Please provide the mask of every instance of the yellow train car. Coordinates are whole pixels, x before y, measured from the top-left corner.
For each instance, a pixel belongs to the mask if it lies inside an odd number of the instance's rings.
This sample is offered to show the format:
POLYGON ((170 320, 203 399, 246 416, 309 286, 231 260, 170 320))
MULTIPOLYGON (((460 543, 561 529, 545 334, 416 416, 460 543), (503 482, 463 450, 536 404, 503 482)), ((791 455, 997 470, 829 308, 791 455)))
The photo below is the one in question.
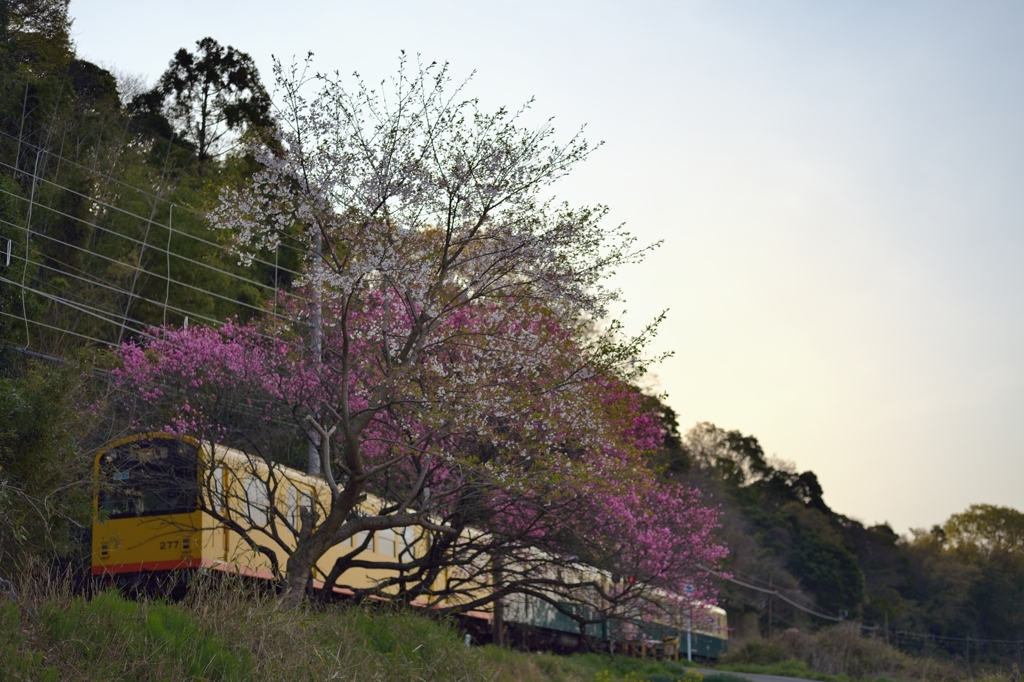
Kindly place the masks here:
MULTIPOLYGON (((223 446, 199 442, 191 437, 149 432, 113 442, 98 453, 93 464, 95 482, 91 569, 93 576, 125 579, 169 571, 213 570, 270 580, 283 576, 289 552, 304 521, 303 510, 315 510, 322 519, 331 497, 324 481, 287 467, 268 464, 261 459, 223 446)), ((377 531, 371 537, 361 534, 330 549, 314 568, 314 587, 320 588, 338 558, 362 547, 360 559, 384 562, 415 556, 422 550, 416 527, 377 531)), ((395 572, 385 569, 362 569, 344 574, 344 582, 355 588, 369 588, 395 572)), ((369 514, 381 501, 369 496, 363 504, 369 514)))
MULTIPOLYGON (((101 450, 95 457, 91 571, 95 578, 125 585, 140 585, 156 577, 214 571, 271 581, 284 577, 290 552, 305 523, 324 516, 330 504, 330 490, 322 479, 222 446, 168 433, 145 433, 115 441, 101 450)), ((405 527, 360 534, 329 549, 313 569, 313 587, 319 590, 339 558, 352 554, 364 561, 394 564, 396 568, 351 569, 340 577, 340 582, 354 589, 369 589, 396 575, 398 564, 424 556, 428 546, 419 527, 405 527)), ((584 646, 577 622, 545 600, 514 594, 505 600, 505 621, 524 646, 550 648, 584 646)), ((461 593, 455 597, 413 602, 425 607, 456 607, 487 595, 493 588, 490 559, 476 554, 475 565, 451 565, 440 570, 432 591, 447 595, 449 584, 459 584, 461 593)), ((683 622, 649 622, 637 617, 620 633, 622 626, 603 623, 586 626, 590 639, 623 642, 686 636, 683 622)), ((717 658, 728 645, 723 610, 712 609, 716 622, 691 630, 691 650, 701 658, 717 658)), ((493 606, 459 614, 473 619, 475 630, 486 637, 493 619, 493 606)), ((562 608, 572 611, 601 601, 596 595, 575 599, 566 594, 562 608)), ((578 565, 579 580, 609 581, 609 575, 590 566, 578 565)), ((360 507, 366 514, 375 514, 388 503, 369 495, 360 507)), ((340 595, 353 594, 351 589, 334 587, 340 595)), ((466 529, 466 540, 482 531, 466 529)))

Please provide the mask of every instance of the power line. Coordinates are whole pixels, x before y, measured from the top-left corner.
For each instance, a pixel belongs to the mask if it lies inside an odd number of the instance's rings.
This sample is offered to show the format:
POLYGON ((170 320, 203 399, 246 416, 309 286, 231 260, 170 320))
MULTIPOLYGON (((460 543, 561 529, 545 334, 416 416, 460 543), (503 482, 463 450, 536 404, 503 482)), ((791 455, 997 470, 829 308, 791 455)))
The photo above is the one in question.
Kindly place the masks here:
MULTIPOLYGON (((767 589, 712 570, 712 574, 719 578, 759 592, 778 597, 800 610, 812 615, 835 622, 842 622, 843 618, 827 615, 799 604, 786 596, 777 589, 767 589)), ((987 639, 972 637, 961 637, 937 635, 929 633, 918 633, 902 630, 889 630, 890 633, 934 641, 940 640, 945 641, 1014 645, 1020 645, 1023 640, 1009 640, 987 639)), ((860 624, 861 630, 876 631, 883 629, 879 625, 871 626, 860 624)))
MULTIPOLYGON (((34 149, 39 153, 54 157, 61 163, 68 164, 132 190, 142 195, 185 211, 201 218, 206 218, 202 213, 190 207, 175 203, 163 197, 152 193, 130 184, 94 168, 89 167, 27 141, 22 138, 0 131, 0 135, 27 147, 34 149)), ((304 249, 292 246, 282 242, 278 247, 304 253, 304 249)), ((5 163, 0 163, 17 172, 28 175, 28 172, 5 163)), ((198 239, 201 239, 193 235, 185 235, 198 239)))
MULTIPOLYGON (((890 633, 911 637, 932 640, 940 640, 956 642, 965 642, 969 640, 972 643, 1009 644, 1017 645, 1022 643, 1021 639, 1013 640, 1007 640, 985 639, 973 637, 960 637, 939 635, 935 635, 928 633, 918 633, 902 630, 890 630, 890 633)), ((866 629, 877 630, 880 626, 861 626, 866 629)))
MULTIPOLYGON (((257 257, 253 261, 273 268, 275 280, 273 285, 191 257, 172 249, 172 239, 175 234, 224 253, 222 244, 174 229, 171 219, 175 208, 202 217, 199 213, 59 155, 0 131, 2 135, 37 152, 35 168, 30 172, 0 160, 0 166, 32 179, 33 194, 27 198, 19 193, 0 188, 0 193, 28 204, 27 216, 32 216, 40 210, 62 217, 140 249, 137 265, 129 260, 121 261, 94 248, 88 248, 51 234, 47 230, 0 219, 0 223, 23 233, 26 239, 24 256, 9 254, 8 263, 21 261, 26 276, 30 265, 83 284, 127 298, 127 302, 111 304, 125 309, 116 311, 83 295, 81 286, 75 291, 48 291, 37 280, 20 282, 1 276, 0 281, 18 288, 22 294, 21 316, 3 313, 7 317, 23 320, 26 350, 31 343, 31 325, 68 334, 102 344, 110 343, 92 335, 30 318, 25 293, 32 293, 76 312, 121 329, 131 327, 135 333, 152 336, 142 330, 147 325, 128 313, 135 300, 164 310, 164 322, 169 311, 213 325, 223 324, 221 320, 170 303, 171 284, 238 307, 281 319, 291 319, 277 311, 280 294, 306 304, 306 298, 293 292, 280 289, 277 278, 285 273, 295 276, 303 274, 257 257), (62 163, 77 167, 167 206, 167 223, 141 215, 116 204, 74 189, 39 173, 39 160, 44 154, 57 160, 58 173, 62 163), (70 213, 37 198, 36 188, 40 183, 84 200, 90 204, 137 221, 144 226, 146 235, 153 226, 167 230, 167 246, 151 243, 147 238, 139 239, 101 223, 99 217, 92 220, 70 213), (183 263, 195 266, 269 293, 273 291, 274 301, 273 311, 257 304, 233 298, 209 287, 186 282, 171 275, 171 257, 183 263), (35 262, 29 246, 33 237, 40 238, 64 248, 117 266, 120 272, 134 273, 131 287, 125 287, 90 270, 83 269, 46 253, 41 262, 35 262), (135 290, 140 275, 150 281, 165 282, 165 298, 162 302, 135 290), (166 260, 166 275, 142 266, 141 254, 147 249, 166 260)), ((298 251, 295 247, 281 243, 280 247, 298 251)), ((36 215, 33 223, 40 223, 36 215)))
MULTIPOLYGON (((264 313, 270 312, 254 304, 245 303, 221 294, 174 279, 161 274, 81 247, 66 241, 41 233, 33 233, 33 236, 40 237, 91 256, 99 258, 153 278, 164 281, 209 295, 258 312, 264 313)), ((66 271, 73 270, 95 279, 85 281, 152 304, 213 322, 217 325, 221 321, 211 318, 205 318, 198 313, 171 306, 166 301, 162 303, 137 293, 122 289, 101 280, 90 273, 63 262, 58 261, 65 270, 37 262, 36 265, 60 274, 82 279, 66 271)), ((28 232, 23 226, 0 219, 0 223, 28 232)), ((12 259, 24 260, 23 257, 12 254, 12 259)), ((274 317, 284 317, 272 311, 274 317)), ((159 247, 153 250, 160 251, 159 247)))
POLYGON ((724 574, 712 571, 712 574, 719 578, 742 586, 751 589, 774 596, 776 596, 800 610, 820 618, 836 622, 840 622, 844 620, 843 618, 828 615, 815 611, 796 602, 786 596, 776 589, 770 589, 764 588, 745 582, 724 574))
MULTIPOLYGON (((67 277, 148 303, 216 325, 223 324, 223 320, 219 320, 202 314, 194 310, 189 310, 154 300, 139 293, 130 292, 102 280, 85 271, 57 260, 61 268, 43 263, 34 263, 35 267, 43 268, 63 277, 67 277), (80 272, 87 277, 77 275, 70 271, 80 272)), ((0 280, 19 288, 23 291, 29 291, 54 301, 74 308, 117 326, 124 326, 122 322, 131 322, 141 328, 147 326, 144 322, 114 311, 98 309, 82 301, 77 303, 59 295, 44 291, 0 276, 0 280), (105 319, 104 314, 120 318, 121 322, 105 319)), ((156 273, 151 273, 142 268, 78 247, 62 240, 45 235, 37 234, 57 243, 106 260, 158 279, 168 279, 156 273)), ((178 285, 263 313, 271 312, 254 305, 245 303, 206 289, 175 280, 168 280, 178 285)), ((23 262, 27 265, 33 262, 12 252, 10 259, 23 262)), ((0 223, 12 226, 25 231, 24 227, 0 219, 0 223)), ((269 313, 275 317, 284 318, 276 313, 269 313)))
MULTIPOLYGON (((102 345, 110 345, 109 341, 104 340, 85 334, 44 323, 37 320, 26 320, 27 324, 32 324, 60 332, 73 335, 96 343, 102 345)), ((20 321, 25 320, 24 316, 12 314, 0 309, 0 315, 12 318, 20 321)), ((26 348, 22 350, 28 350, 26 348)))
MULTIPOLYGON (((158 338, 144 330, 148 325, 142 321, 117 312, 95 308, 84 302, 77 302, 56 294, 33 288, 25 287, 28 291, 63 305, 117 327, 123 328, 131 324, 132 329, 137 333, 151 339, 158 338)), ((166 306, 166 308, 199 319, 212 325, 222 325, 223 321, 174 306, 166 306)), ((43 264, 39 266, 65 276, 123 293, 127 292, 101 283, 92 281, 43 264)), ((0 281, 19 287, 19 283, 0 276, 0 281)), ((101 344, 114 344, 110 342, 78 334, 84 338, 89 338, 101 344)), ((137 299, 159 305, 159 303, 136 294, 137 299)), ((13 316, 19 319, 26 319, 27 323, 43 324, 35 320, 28 320, 22 316, 13 316)), ((273 340, 272 336, 257 331, 261 338, 273 340)), ((54 329, 64 329, 48 325, 42 325, 54 329)))
MULTIPOLYGON (((157 245, 122 234, 104 226, 64 212, 28 199, 16 193, 0 188, 0 193, 5 194, 85 225, 107 233, 113 236, 159 253, 165 252, 171 256, 241 281, 270 290, 278 291, 278 289, 264 283, 171 251, 163 249, 157 245)), ((30 238, 33 234, 43 234, 33 232, 29 228, 4 221, 8 224, 27 232, 30 238)), ((304 297, 294 294, 289 294, 295 298, 305 301, 304 297)), ((50 239, 72 246, 72 244, 50 237, 50 239)), ((177 230, 178 235, 191 236, 177 230)), ((286 272, 297 274, 292 271, 281 268, 286 272)), ((211 242, 204 242, 211 245, 218 246, 211 242)), ((131 265, 120 261, 116 261, 127 265, 131 265)))
MULTIPOLYGON (((152 218, 145 217, 109 203, 90 195, 85 194, 45 178, 32 175, 37 180, 74 195, 86 199, 95 204, 105 207, 147 223, 166 229, 173 229, 170 225, 164 224, 152 218)), ((193 234, 177 231, 177 233, 199 242, 222 250, 225 246, 193 234)), ((4 166, 24 175, 31 175, 26 171, 1 161, 0 166, 4 166)), ((253 257, 253 261, 269 266, 275 266, 274 263, 253 257)), ((294 275, 299 275, 300 273, 277 266, 281 269, 294 275)), ((13 196, 21 196, 16 194, 7 193, 13 196)), ((170 206, 180 206, 175 203, 170 206)), ((66 216, 73 218, 75 216, 66 216)))
MULTIPOLYGON (((117 327, 123 327, 129 322, 139 326, 138 333, 151 338, 156 338, 144 331, 145 323, 122 314, 95 308, 84 303, 80 303, 37 289, 30 290, 35 294, 62 304, 85 314, 90 315, 102 321, 117 327), (108 315, 121 320, 109 319, 104 315, 108 315)), ((0 276, 0 281, 17 286, 16 282, 0 276)))

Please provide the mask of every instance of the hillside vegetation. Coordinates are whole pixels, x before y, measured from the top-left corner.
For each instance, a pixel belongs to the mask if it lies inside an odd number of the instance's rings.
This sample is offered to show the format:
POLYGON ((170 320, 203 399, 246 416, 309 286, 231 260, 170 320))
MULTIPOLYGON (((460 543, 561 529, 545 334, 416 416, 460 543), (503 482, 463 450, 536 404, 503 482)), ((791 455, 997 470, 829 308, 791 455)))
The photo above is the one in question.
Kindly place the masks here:
MULTIPOLYGON (((198 129, 173 74, 184 65, 179 53, 159 83, 150 85, 83 60, 74 50, 67 0, 35 0, 0 3, 0 246, 14 254, 0 284, 0 578, 22 580, 31 565, 85 566, 89 549, 82 542, 91 523, 91 458, 100 444, 139 428, 140 413, 113 398, 104 380, 117 365, 108 348, 139 339, 151 324, 178 330, 232 318, 244 324, 277 307, 304 266, 296 235, 285 235, 280 249, 244 269, 206 219, 224 191, 245 187, 260 166, 244 143, 273 138, 266 91, 247 54, 204 38, 201 47, 212 55, 228 55, 244 69, 243 85, 215 130, 198 129)), ((705 587, 727 609, 737 646, 730 664, 818 675, 964 679, 986 667, 1019 665, 1024 634, 1024 513, 978 504, 940 524, 901 537, 886 523, 861 523, 830 508, 815 474, 769 456, 754 436, 704 423, 682 435, 671 408, 624 380, 616 385, 627 398, 602 407, 626 438, 643 442, 624 471, 641 471, 663 491, 698 489, 722 517, 717 537, 701 536, 709 549, 728 544, 727 578, 705 587), (639 439, 634 419, 652 417, 644 433, 662 437, 639 439), (864 625, 826 628, 841 619, 864 625), (926 655, 926 665, 906 653, 926 655)), ((48 591, 28 586, 20 606, 0 595, 2 679, 331 679, 594 679, 601 675, 680 675, 684 672, 622 659, 529 656, 486 647, 466 649, 451 629, 406 613, 279 609, 272 600, 227 594, 177 605, 126 601, 111 593, 88 602, 63 590, 48 591)), ((572 520, 570 562, 596 546, 578 539, 603 520, 602 536, 616 552, 624 534, 604 497, 563 514, 572 520)), ((300 466, 308 460, 307 426, 267 435, 278 461, 300 466)), ((638 542, 632 550, 640 570, 667 575, 671 556, 638 542)), ((630 506, 635 537, 646 537, 650 510, 669 515, 654 495, 630 506)), ((574 462, 583 450, 561 416, 555 454, 574 462)), ((486 509, 472 497, 452 514, 461 524, 480 524, 486 509)), ((518 447, 508 425, 481 408, 482 422, 518 447)), ((236 409, 225 418, 242 440, 257 439, 236 409)), ((491 441, 470 442, 473 462, 500 452, 491 441)), ((262 413, 242 410, 257 424, 277 426, 262 413)), ((561 505, 584 499, 568 486, 561 505)), ((597 490, 615 476, 603 475, 587 481, 597 490)), ((536 460, 530 460, 523 481, 535 481, 536 460)), ((568 476, 541 481, 552 486, 577 482, 568 476)), ((303 412, 286 405, 281 414, 302 420, 303 412)), ((545 519, 553 505, 535 504, 539 519, 545 519)), ((695 579, 671 573, 677 587, 695 579)), ((515 414, 531 413, 518 402, 515 414)))
POLYGON ((781 633, 768 640, 749 640, 730 651, 721 662, 721 667, 727 670, 766 673, 812 679, 885 679, 912 680, 951 680, 972 679, 971 675, 961 667, 929 657, 914 657, 902 652, 879 639, 862 637, 857 624, 849 623, 824 629, 812 634, 792 629, 781 633))
MULTIPOLYGON (((214 590, 197 589, 182 603, 127 600, 115 592, 104 592, 89 600, 50 585, 43 589, 38 586, 26 589, 19 603, 0 601, 0 678, 7 680, 130 680, 134 681, 195 680, 419 680, 445 682, 461 680, 525 681, 529 682, 637 679, 698 681, 700 677, 680 664, 638 660, 597 654, 568 657, 518 652, 491 646, 467 647, 450 623, 434 621, 413 612, 354 609, 283 609, 274 600, 233 585, 214 590)), ((704 682, 729 682, 729 675, 705 676, 704 682)))
POLYGON ((909 656, 878 640, 861 638, 854 627, 841 626, 810 635, 789 630, 766 642, 752 641, 737 648, 722 661, 722 672, 702 675, 682 663, 662 662, 596 654, 561 657, 546 653, 527 653, 487 645, 467 647, 451 622, 428 619, 418 612, 351 608, 289 609, 244 585, 195 586, 187 598, 179 603, 126 599, 114 591, 101 593, 88 600, 70 593, 66 585, 43 581, 24 585, 17 601, 0 601, 0 678, 7 680, 130 680, 134 681, 193 680, 417 680, 445 682, 467 680, 546 682, 616 682, 620 680, 663 682, 741 682, 731 671, 767 673, 833 682, 856 680, 923 680, 1015 682, 1015 675, 997 675, 977 670, 971 675, 960 666, 909 656))
MULTIPOLYGON (((723 582, 721 596, 737 639, 764 637, 794 627, 814 629, 843 619, 859 621, 873 634, 913 654, 940 655, 965 665, 975 661, 1018 665, 1024 622, 1024 514, 1012 508, 976 504, 929 529, 914 530, 909 536, 900 536, 887 524, 865 525, 830 508, 814 471, 799 472, 792 464, 767 455, 755 436, 703 423, 681 436, 670 433, 661 457, 668 476, 712 493, 723 507, 723 536, 731 550, 725 564, 736 579, 761 588, 760 592, 732 582, 723 582), (815 617, 777 598, 769 599, 770 589, 826 617, 815 617)), ((666 425, 672 427, 672 413, 663 408, 666 425)))

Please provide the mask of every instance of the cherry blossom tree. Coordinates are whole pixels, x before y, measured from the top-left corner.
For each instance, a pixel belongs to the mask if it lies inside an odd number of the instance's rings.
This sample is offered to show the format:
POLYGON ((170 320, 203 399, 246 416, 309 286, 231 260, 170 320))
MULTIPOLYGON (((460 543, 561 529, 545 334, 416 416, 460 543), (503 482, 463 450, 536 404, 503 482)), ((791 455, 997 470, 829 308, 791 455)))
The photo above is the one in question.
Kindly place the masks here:
MULTIPOLYGON (((628 340, 607 316, 620 294, 604 284, 618 266, 640 260, 645 252, 623 228, 601 225, 605 207, 572 208, 548 198, 550 187, 592 152, 580 133, 558 145, 550 122, 535 129, 522 124, 528 108, 487 112, 451 82, 446 66, 431 65, 410 71, 404 59, 397 75, 377 91, 358 81, 349 89, 339 76, 308 76, 310 65, 275 68, 279 98, 277 139, 251 150, 261 166, 247 186, 225 190, 211 220, 227 237, 243 262, 286 241, 303 247, 306 271, 296 286, 303 304, 282 304, 289 324, 232 325, 215 330, 154 330, 151 343, 122 348, 122 381, 139 389, 142 401, 174 405, 166 418, 173 427, 223 438, 230 432, 253 441, 284 423, 307 430, 312 455, 307 470, 324 478, 332 499, 315 514, 316 533, 301 533, 288 562, 284 600, 297 604, 306 592, 311 568, 329 548, 361 532, 415 526, 432 535, 432 555, 403 568, 401 590, 411 598, 440 599, 430 579, 448 561, 493 571, 482 557, 506 556, 505 574, 541 555, 572 563, 567 546, 587 547, 609 567, 618 562, 648 583, 672 587, 671 562, 646 555, 671 546, 669 527, 691 524, 700 547, 682 571, 689 575, 720 552, 710 537, 714 516, 702 516, 693 494, 658 493, 641 459, 644 424, 610 414, 601 397, 646 370, 642 349, 658 322, 628 340), (668 498, 682 500, 677 519, 661 524, 644 515, 644 504, 668 504, 668 498), (386 505, 369 515, 359 505, 370 491, 386 505), (480 529, 474 546, 462 547, 468 525, 480 529)), ((328 575, 325 591, 361 560, 355 550, 328 575)), ((279 462, 280 437, 249 448, 279 462)))
MULTIPOLYGON (((531 418, 503 419, 502 447, 483 441, 484 429, 441 436, 442 456, 427 454, 393 457, 396 425, 384 418, 371 425, 365 457, 372 467, 386 464, 363 488, 388 504, 371 515, 353 512, 334 536, 343 539, 367 529, 417 526, 427 553, 400 553, 394 560, 369 559, 358 546, 338 560, 323 584, 325 595, 342 586, 366 597, 373 592, 406 602, 429 604, 440 610, 476 608, 519 595, 544 601, 561 610, 567 602, 590 606, 587 612, 574 609, 565 613, 581 623, 629 619, 641 612, 672 610, 685 584, 696 585, 693 602, 714 603, 709 571, 725 553, 714 537, 718 512, 705 504, 697 490, 659 484, 646 464, 663 436, 657 417, 645 410, 639 393, 617 378, 594 376, 579 382, 580 389, 551 399, 541 392, 519 398, 518 407, 531 418), (353 569, 390 569, 390 576, 369 590, 344 582, 353 569), (566 411, 588 415, 582 420, 564 419, 566 411), (409 496, 415 490, 431 491, 416 500, 409 496)), ((141 403, 166 408, 144 426, 165 428, 239 446, 273 461, 282 457, 280 430, 301 434, 301 417, 334 395, 323 391, 318 379, 325 363, 313 363, 297 338, 273 338, 257 325, 228 324, 219 330, 204 328, 151 330, 152 339, 144 346, 127 343, 121 350, 120 383, 141 403)), ((288 547, 282 536, 298 536, 300 529, 276 499, 279 484, 271 467, 267 484, 269 499, 258 522, 235 512, 217 517, 243 536, 258 530, 288 547)), ((423 433, 425 427, 408 421, 401 427, 423 433)), ((336 342, 328 326, 324 348, 336 342)), ((331 507, 320 507, 319 516, 329 518, 331 507)))
MULTIPOLYGON (((301 245, 306 253, 305 289, 310 306, 294 322, 307 324, 309 352, 321 400, 305 403, 322 474, 336 497, 314 538, 291 557, 290 588, 299 592, 311 564, 332 544, 354 532, 350 516, 371 479, 411 457, 422 474, 435 459, 456 457, 444 444, 453 436, 471 434, 511 458, 517 454, 504 450, 510 432, 528 431, 534 460, 557 460, 563 444, 550 439, 553 421, 585 418, 559 406, 594 371, 637 359, 638 344, 612 343, 608 334, 567 354, 554 335, 579 339, 584 325, 605 318, 618 293, 603 286, 614 267, 638 260, 643 252, 623 229, 602 227, 603 207, 570 208, 543 197, 548 187, 589 155, 590 148, 580 135, 556 145, 550 124, 534 130, 520 124, 522 112, 486 112, 452 86, 446 67, 428 66, 410 74, 404 62, 385 94, 359 82, 349 90, 336 75, 307 79, 298 67, 275 69, 280 97, 278 140, 253 150, 262 167, 246 188, 226 190, 212 222, 228 233, 243 261, 259 249, 276 249, 285 238, 301 245), (525 397, 545 399, 547 411, 522 414, 525 397), (306 90, 319 88, 308 100, 306 90)), ((410 503, 427 495, 424 476, 412 482, 404 500, 410 503)), ((502 460, 492 464, 510 477, 515 463, 502 460)), ((382 527, 400 522, 381 516, 382 527)))

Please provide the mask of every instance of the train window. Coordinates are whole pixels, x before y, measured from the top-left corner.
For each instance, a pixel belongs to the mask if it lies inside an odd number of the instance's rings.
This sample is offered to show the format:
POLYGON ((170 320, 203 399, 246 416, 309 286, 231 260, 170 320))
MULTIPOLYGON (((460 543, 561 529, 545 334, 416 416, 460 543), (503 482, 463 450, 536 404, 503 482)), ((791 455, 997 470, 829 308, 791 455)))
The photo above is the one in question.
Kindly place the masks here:
POLYGON ((394 558, 397 554, 396 550, 397 546, 395 532, 391 529, 383 529, 377 533, 376 542, 377 540, 377 552, 382 555, 394 558))
POLYGON ((313 497, 311 493, 304 491, 300 491, 299 496, 300 500, 299 504, 300 508, 299 525, 300 527, 302 523, 302 515, 304 514, 308 516, 314 511, 314 506, 313 497))
POLYGON ((212 499, 211 500, 213 510, 218 513, 223 513, 225 504, 224 493, 224 469, 221 467, 216 467, 213 471, 208 485, 212 499))
POLYGON ((301 530, 303 514, 312 510, 313 506, 313 499, 311 494, 292 486, 287 486, 286 499, 286 517, 288 521, 297 531, 301 530))
POLYGON ((191 512, 198 508, 199 496, 197 451, 192 445, 175 439, 164 438, 137 440, 111 450, 103 455, 100 461, 100 475, 99 508, 111 518, 117 518, 191 512))
POLYGON ((263 527, 267 525, 268 517, 269 495, 266 482, 260 479, 248 476, 244 481, 244 490, 246 505, 246 514, 253 527, 263 527))
POLYGON ((374 551, 374 542, 373 533, 370 531, 363 531, 356 534, 354 540, 354 547, 362 547, 365 542, 367 542, 367 538, 369 535, 369 541, 366 547, 367 550, 374 551))
POLYGON ((297 530, 299 528, 300 518, 298 503, 298 492, 296 488, 292 486, 288 486, 286 496, 286 517, 290 525, 297 530))
POLYGON ((415 546, 419 533, 418 534, 419 528, 416 526, 408 526, 402 529, 402 545, 401 552, 411 557, 415 555, 415 546))

